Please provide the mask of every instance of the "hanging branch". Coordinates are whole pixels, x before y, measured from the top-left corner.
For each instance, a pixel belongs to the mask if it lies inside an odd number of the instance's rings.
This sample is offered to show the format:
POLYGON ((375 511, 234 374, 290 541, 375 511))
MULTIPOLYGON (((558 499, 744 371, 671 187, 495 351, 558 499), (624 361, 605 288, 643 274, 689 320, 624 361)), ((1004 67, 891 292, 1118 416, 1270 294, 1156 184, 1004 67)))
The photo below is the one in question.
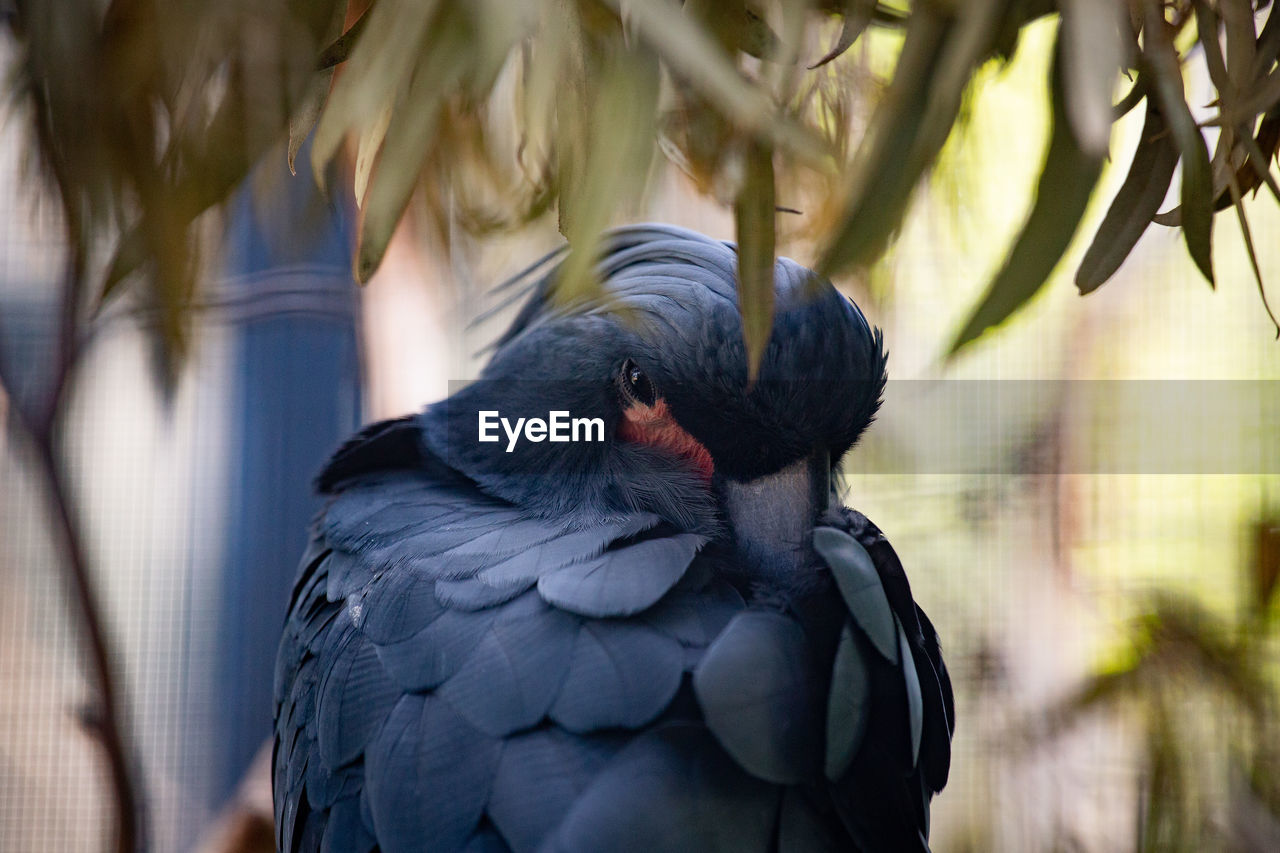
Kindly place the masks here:
MULTIPOLYGON (((146 850, 145 803, 135 778, 134 767, 123 734, 124 712, 103 619, 100 596, 91 573, 74 507, 62 441, 70 387, 84 349, 79 317, 87 276, 86 241, 78 206, 45 120, 34 122, 39 146, 58 190, 68 246, 67 268, 58 307, 57 341, 54 368, 43 404, 34 410, 23 405, 8 391, 12 386, 9 376, 0 364, 0 382, 35 450, 35 459, 52 504, 54 530, 65 551, 60 563, 87 653, 87 677, 97 703, 80 713, 81 724, 101 744, 107 759, 117 826, 115 850, 119 853, 139 853, 146 850)), ((47 116, 38 86, 31 89, 38 116, 47 116)))

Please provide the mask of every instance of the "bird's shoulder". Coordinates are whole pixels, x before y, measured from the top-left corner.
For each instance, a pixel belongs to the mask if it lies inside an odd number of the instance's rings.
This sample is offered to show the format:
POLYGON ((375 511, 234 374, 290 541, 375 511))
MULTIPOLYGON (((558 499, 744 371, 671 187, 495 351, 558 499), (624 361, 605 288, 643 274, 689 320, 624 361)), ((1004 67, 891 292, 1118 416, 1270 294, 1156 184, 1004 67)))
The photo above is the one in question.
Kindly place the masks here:
POLYGON ((342 475, 327 482, 329 500, 316 520, 310 549, 302 562, 280 652, 276 691, 276 786, 281 850, 306 846, 306 833, 340 837, 356 850, 375 837, 383 850, 400 848, 426 836, 441 839, 440 849, 460 849, 488 829, 525 847, 550 831, 606 761, 636 733, 670 716, 685 675, 744 602, 696 559, 704 538, 674 529, 649 512, 614 514, 560 524, 530 515, 439 464, 404 464, 402 427, 384 426, 338 452, 342 475), (421 795, 432 789, 458 793, 438 809, 421 795))

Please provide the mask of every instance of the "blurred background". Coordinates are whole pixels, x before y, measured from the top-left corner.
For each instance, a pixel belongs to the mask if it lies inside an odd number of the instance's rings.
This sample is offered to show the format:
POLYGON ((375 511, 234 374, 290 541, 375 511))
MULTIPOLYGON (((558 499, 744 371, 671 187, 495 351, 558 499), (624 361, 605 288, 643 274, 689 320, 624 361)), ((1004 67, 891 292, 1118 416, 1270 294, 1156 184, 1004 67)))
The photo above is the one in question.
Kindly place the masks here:
MULTIPOLYGON (((1274 591, 1280 567, 1280 343, 1260 301, 1237 219, 1216 218, 1216 291, 1208 288, 1174 228, 1152 227, 1105 289, 1081 298, 1070 278, 1140 142, 1140 110, 1114 124, 1106 166, 1075 239, 1043 289, 1010 320, 949 359, 949 345, 1001 263, 1030 206, 1052 120, 1044 89, 1058 23, 1047 17, 1026 25, 1011 60, 977 66, 951 133, 903 219, 896 242, 873 264, 835 277, 886 335, 891 379, 882 416, 850 461, 847 501, 883 528, 907 566, 916 598, 937 623, 959 698, 951 783, 935 803, 932 845, 938 851, 1280 850, 1280 637, 1274 591)), ((271 732, 271 679, 276 641, 315 499, 309 481, 327 454, 361 423, 414 411, 475 374, 509 310, 474 324, 497 300, 487 290, 563 242, 553 216, 514 229, 472 229, 427 189, 412 198, 369 282, 359 287, 352 272, 361 215, 349 191, 357 150, 338 154, 328 195, 317 186, 303 145, 292 176, 284 138, 271 142, 201 233, 181 360, 159 351, 154 306, 144 298, 111 301, 89 317, 59 417, 66 500, 53 495, 22 411, 37 411, 59 377, 60 294, 68 275, 67 215, 33 153, 39 147, 25 101, 13 97, 0 127, 0 407, 8 426, 0 438, 0 851, 102 851, 114 825, 110 776, 93 732, 94 681, 87 672, 81 618, 65 573, 60 508, 68 505, 100 603, 124 728, 154 850, 242 849, 271 840, 253 820, 269 799, 260 752, 271 732)), ((680 168, 654 169, 634 209, 614 212, 612 221, 662 220, 734 240, 734 207, 680 168)), ((874 29, 838 61, 855 134, 878 101, 903 37, 891 29, 874 29)), ((788 222, 823 203, 780 182, 777 201, 801 212, 779 215, 778 252, 811 265, 821 260, 821 240, 788 222)), ((1247 204, 1261 279, 1280 282, 1280 210, 1264 196, 1247 204)), ((1204 67, 1187 67, 1187 103, 1209 105, 1216 93, 1204 67)), ((7 31, 0 41, 0 67, 18 63, 23 45, 7 31)))

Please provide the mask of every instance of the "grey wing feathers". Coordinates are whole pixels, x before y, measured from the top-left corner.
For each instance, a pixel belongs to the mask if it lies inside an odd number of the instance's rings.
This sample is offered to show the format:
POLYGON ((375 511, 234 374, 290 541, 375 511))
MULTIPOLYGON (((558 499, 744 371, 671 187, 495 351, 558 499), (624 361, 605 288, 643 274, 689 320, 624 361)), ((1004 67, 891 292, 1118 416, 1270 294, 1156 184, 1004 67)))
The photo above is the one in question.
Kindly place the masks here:
POLYGON ((848 611, 834 660, 828 699, 825 774, 832 783, 834 806, 861 849, 928 850, 929 799, 945 785, 950 763, 950 741, 954 726, 954 701, 934 628, 912 597, 901 563, 879 530, 858 513, 843 509, 815 532, 815 547, 831 569, 848 611))
POLYGON ((386 470, 367 473, 338 491, 321 517, 298 580, 277 664, 275 774, 278 843, 281 850, 421 850, 425 837, 436 850, 536 849, 558 825, 552 816, 563 815, 623 743, 616 732, 648 724, 668 710, 704 625, 691 629, 681 598, 705 596, 713 613, 733 604, 722 588, 688 583, 672 595, 703 541, 659 527, 657 517, 639 512, 575 531, 561 529, 487 497, 469 483, 425 473, 386 470), (538 794, 560 803, 559 808, 529 808, 530 784, 538 794), (644 568, 640 584, 618 574, 644 568))
POLYGON ((343 448, 326 483, 332 496, 302 561, 277 662, 274 776, 280 851, 441 851, 748 850, 927 850, 928 800, 946 781, 955 708, 933 625, 913 603, 900 563, 877 529, 855 512, 835 518, 817 546, 833 576, 816 622, 784 608, 751 605, 713 566, 724 556, 704 553, 702 538, 673 530, 651 514, 635 512, 572 528, 557 526, 488 496, 405 438, 412 421, 368 429, 368 439, 343 448), (389 457, 413 444, 418 468, 396 470, 389 457))

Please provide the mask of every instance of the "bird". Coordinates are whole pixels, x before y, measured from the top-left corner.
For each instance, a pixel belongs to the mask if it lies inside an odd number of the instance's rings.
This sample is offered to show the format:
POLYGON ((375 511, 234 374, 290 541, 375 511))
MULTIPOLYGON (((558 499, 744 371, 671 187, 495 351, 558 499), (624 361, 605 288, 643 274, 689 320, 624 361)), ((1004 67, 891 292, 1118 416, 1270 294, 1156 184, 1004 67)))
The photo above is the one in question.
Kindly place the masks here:
POLYGON ((607 231, 592 258, 599 291, 567 301, 556 290, 568 253, 555 253, 517 277, 522 304, 476 380, 416 414, 369 425, 334 452, 315 481, 324 501, 299 568, 277 657, 272 765, 277 846, 292 851, 550 851, 928 851, 930 800, 947 784, 955 719, 953 692, 934 626, 914 599, 901 562, 879 527, 840 501, 839 466, 877 416, 888 372, 884 336, 833 284, 786 257, 774 262, 774 326, 756 371, 751 370, 742 331, 735 245, 673 226, 646 223, 607 231), (599 427, 550 441, 547 423, 569 419, 599 427), (482 419, 525 426, 481 442, 482 419))

